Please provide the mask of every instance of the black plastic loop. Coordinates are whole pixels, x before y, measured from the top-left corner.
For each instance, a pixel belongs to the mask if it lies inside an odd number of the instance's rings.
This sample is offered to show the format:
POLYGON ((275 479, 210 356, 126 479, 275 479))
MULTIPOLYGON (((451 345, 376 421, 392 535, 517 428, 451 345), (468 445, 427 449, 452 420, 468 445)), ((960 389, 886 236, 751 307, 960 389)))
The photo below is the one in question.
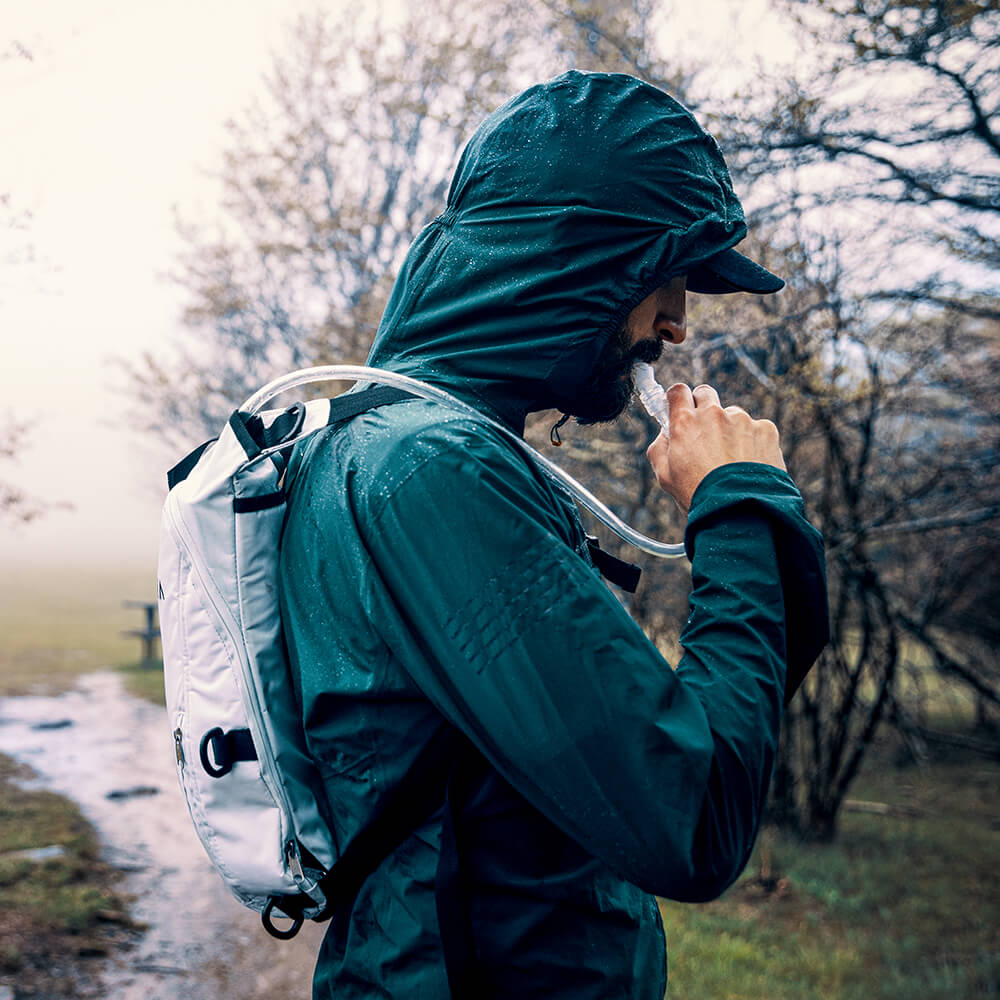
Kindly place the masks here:
POLYGON ((224 732, 219 726, 205 733, 201 740, 199 750, 201 763, 206 772, 213 777, 218 778, 223 776, 231 771, 233 762, 226 759, 224 752, 220 744, 224 737, 224 732), (220 763, 216 764, 210 760, 208 749, 211 744, 216 758, 220 763))
POLYGON ((265 929, 272 937, 282 940, 289 940, 295 937, 303 925, 304 919, 303 914, 289 915, 280 910, 288 919, 292 920, 291 926, 283 929, 274 925, 272 915, 275 908, 282 908, 282 897, 270 896, 261 915, 262 924, 265 929))
MULTIPOLYGON (((296 401, 273 421, 269 427, 264 428, 261 421, 260 432, 263 447, 271 447, 297 435, 303 426, 307 412, 305 404, 301 401, 296 401)), ((253 433, 258 429, 254 428, 250 431, 253 433)))
POLYGON ((258 759, 251 733, 247 728, 229 730, 225 733, 219 726, 207 731, 202 738, 199 749, 201 762, 205 770, 210 776, 218 778, 230 772, 237 761, 254 761, 258 759))

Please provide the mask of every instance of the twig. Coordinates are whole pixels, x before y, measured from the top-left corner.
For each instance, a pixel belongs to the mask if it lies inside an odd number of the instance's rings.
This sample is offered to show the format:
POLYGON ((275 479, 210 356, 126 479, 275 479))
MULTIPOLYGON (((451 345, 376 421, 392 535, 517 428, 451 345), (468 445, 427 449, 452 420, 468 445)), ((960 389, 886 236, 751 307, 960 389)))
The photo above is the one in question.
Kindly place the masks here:
POLYGON ((912 818, 921 818, 928 815, 926 811, 913 807, 879 802, 845 799, 842 806, 845 811, 887 816, 902 816, 912 818))

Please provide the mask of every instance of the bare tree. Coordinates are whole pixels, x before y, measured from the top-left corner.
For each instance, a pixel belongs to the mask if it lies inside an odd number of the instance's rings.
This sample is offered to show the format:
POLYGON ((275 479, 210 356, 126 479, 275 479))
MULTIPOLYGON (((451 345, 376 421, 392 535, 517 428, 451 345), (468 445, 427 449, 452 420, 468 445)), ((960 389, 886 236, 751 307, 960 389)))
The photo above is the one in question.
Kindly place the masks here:
POLYGON ((710 379, 758 396, 754 409, 772 413, 781 427, 790 466, 814 508, 827 540, 833 642, 789 712, 772 797, 775 818, 811 836, 832 837, 840 805, 882 721, 895 723, 919 756, 921 716, 912 704, 913 678, 925 677, 928 661, 976 692, 983 705, 997 703, 996 645, 977 612, 992 591, 984 560, 997 532, 997 404, 981 383, 996 375, 996 271, 1000 258, 1000 13, 991 2, 951 0, 781 0, 780 7, 795 17, 817 60, 797 79, 765 81, 714 115, 738 183, 769 232, 771 253, 782 252, 789 288, 761 308, 772 317, 748 315, 736 334, 720 325, 705 366, 710 379))
POLYGON ((996 303, 968 299, 970 290, 995 295, 1000 241, 1000 10, 989 0, 779 0, 799 22, 813 57, 811 70, 792 79, 768 82, 718 118, 734 149, 741 177, 756 181, 756 206, 764 217, 779 219, 790 209, 813 212, 814 226, 828 231, 846 216, 855 236, 854 248, 865 266, 857 268, 854 282, 881 296, 983 309, 996 303), (913 275, 922 271, 924 282, 915 285, 913 275))
MULTIPOLYGON (((0 521, 9 524, 22 524, 31 521, 44 512, 46 505, 6 478, 0 478, 0 521)), ((0 427, 0 463, 10 463, 16 460, 19 451, 23 446, 28 430, 27 425, 15 422, 12 417, 7 417, 0 427)))
POLYGON ((914 665, 935 661, 993 702, 1000 691, 995 658, 959 654, 966 636, 987 640, 989 612, 978 603, 989 588, 985 575, 961 575, 961 565, 983 565, 983 543, 1000 529, 1000 505, 996 504, 998 403, 982 388, 997 376, 996 324, 959 313, 947 317, 947 337, 935 317, 919 313, 877 319, 842 286, 842 274, 832 265, 820 280, 816 267, 817 249, 835 266, 837 250, 791 246, 774 268, 790 278, 789 288, 771 300, 747 300, 724 312, 715 304, 703 316, 699 347, 705 370, 723 393, 741 394, 753 412, 771 416, 779 425, 789 467, 826 538, 832 641, 788 712, 772 797, 774 818, 810 837, 834 836, 839 809, 882 722, 888 719, 920 737, 907 718, 902 674, 914 665), (973 613, 963 622, 951 612, 957 599, 973 613))
POLYGON ((377 12, 369 19, 351 9, 336 17, 320 13, 301 18, 294 27, 288 52, 277 59, 267 79, 265 96, 229 125, 230 143, 220 174, 223 196, 221 217, 213 229, 182 218, 179 225, 188 247, 175 277, 191 296, 183 319, 190 333, 178 346, 179 362, 148 355, 135 373, 137 395, 154 408, 156 432, 211 433, 241 399, 273 375, 310 364, 361 362, 368 350, 393 278, 411 240, 443 207, 450 173, 462 145, 477 122, 516 89, 512 83, 532 55, 524 5, 506 0, 454 5, 441 0, 407 14, 404 23, 389 23, 377 12))

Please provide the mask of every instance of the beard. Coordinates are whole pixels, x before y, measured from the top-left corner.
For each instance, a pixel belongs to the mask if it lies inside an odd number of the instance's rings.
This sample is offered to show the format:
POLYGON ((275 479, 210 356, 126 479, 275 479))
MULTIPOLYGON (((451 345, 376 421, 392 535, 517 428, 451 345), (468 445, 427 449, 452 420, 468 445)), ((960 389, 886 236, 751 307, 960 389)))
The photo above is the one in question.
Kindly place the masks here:
POLYGON ((580 425, 614 421, 623 414, 628 407, 635 392, 633 366, 638 361, 652 363, 658 360, 663 350, 663 340, 656 336, 633 343, 633 334, 624 323, 609 340, 598 359, 587 386, 569 411, 580 425))

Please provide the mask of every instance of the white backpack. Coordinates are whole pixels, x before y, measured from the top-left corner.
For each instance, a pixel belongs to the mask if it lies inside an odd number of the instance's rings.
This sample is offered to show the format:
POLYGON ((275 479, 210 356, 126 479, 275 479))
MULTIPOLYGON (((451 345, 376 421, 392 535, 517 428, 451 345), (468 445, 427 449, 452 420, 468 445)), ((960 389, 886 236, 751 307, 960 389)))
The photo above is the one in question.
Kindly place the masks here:
MULTIPOLYGON (((243 409, 235 412, 218 438, 199 447, 168 473, 169 492, 163 509, 158 567, 158 592, 167 709, 179 779, 194 825, 208 856, 237 900, 261 913, 264 926, 276 937, 294 937, 305 918, 324 919, 338 902, 328 896, 355 890, 380 861, 443 801, 443 781, 432 782, 436 796, 404 794, 344 859, 334 843, 320 780, 307 750, 289 671, 277 599, 279 542, 285 511, 282 470, 293 443, 331 423, 414 393, 386 386, 313 401, 255 416, 243 409), (271 914, 276 910, 293 920, 290 928, 275 927, 271 914)), ((427 776, 447 768, 451 747, 440 744, 421 764, 427 776)), ((411 785, 428 787, 419 777, 411 785)))

